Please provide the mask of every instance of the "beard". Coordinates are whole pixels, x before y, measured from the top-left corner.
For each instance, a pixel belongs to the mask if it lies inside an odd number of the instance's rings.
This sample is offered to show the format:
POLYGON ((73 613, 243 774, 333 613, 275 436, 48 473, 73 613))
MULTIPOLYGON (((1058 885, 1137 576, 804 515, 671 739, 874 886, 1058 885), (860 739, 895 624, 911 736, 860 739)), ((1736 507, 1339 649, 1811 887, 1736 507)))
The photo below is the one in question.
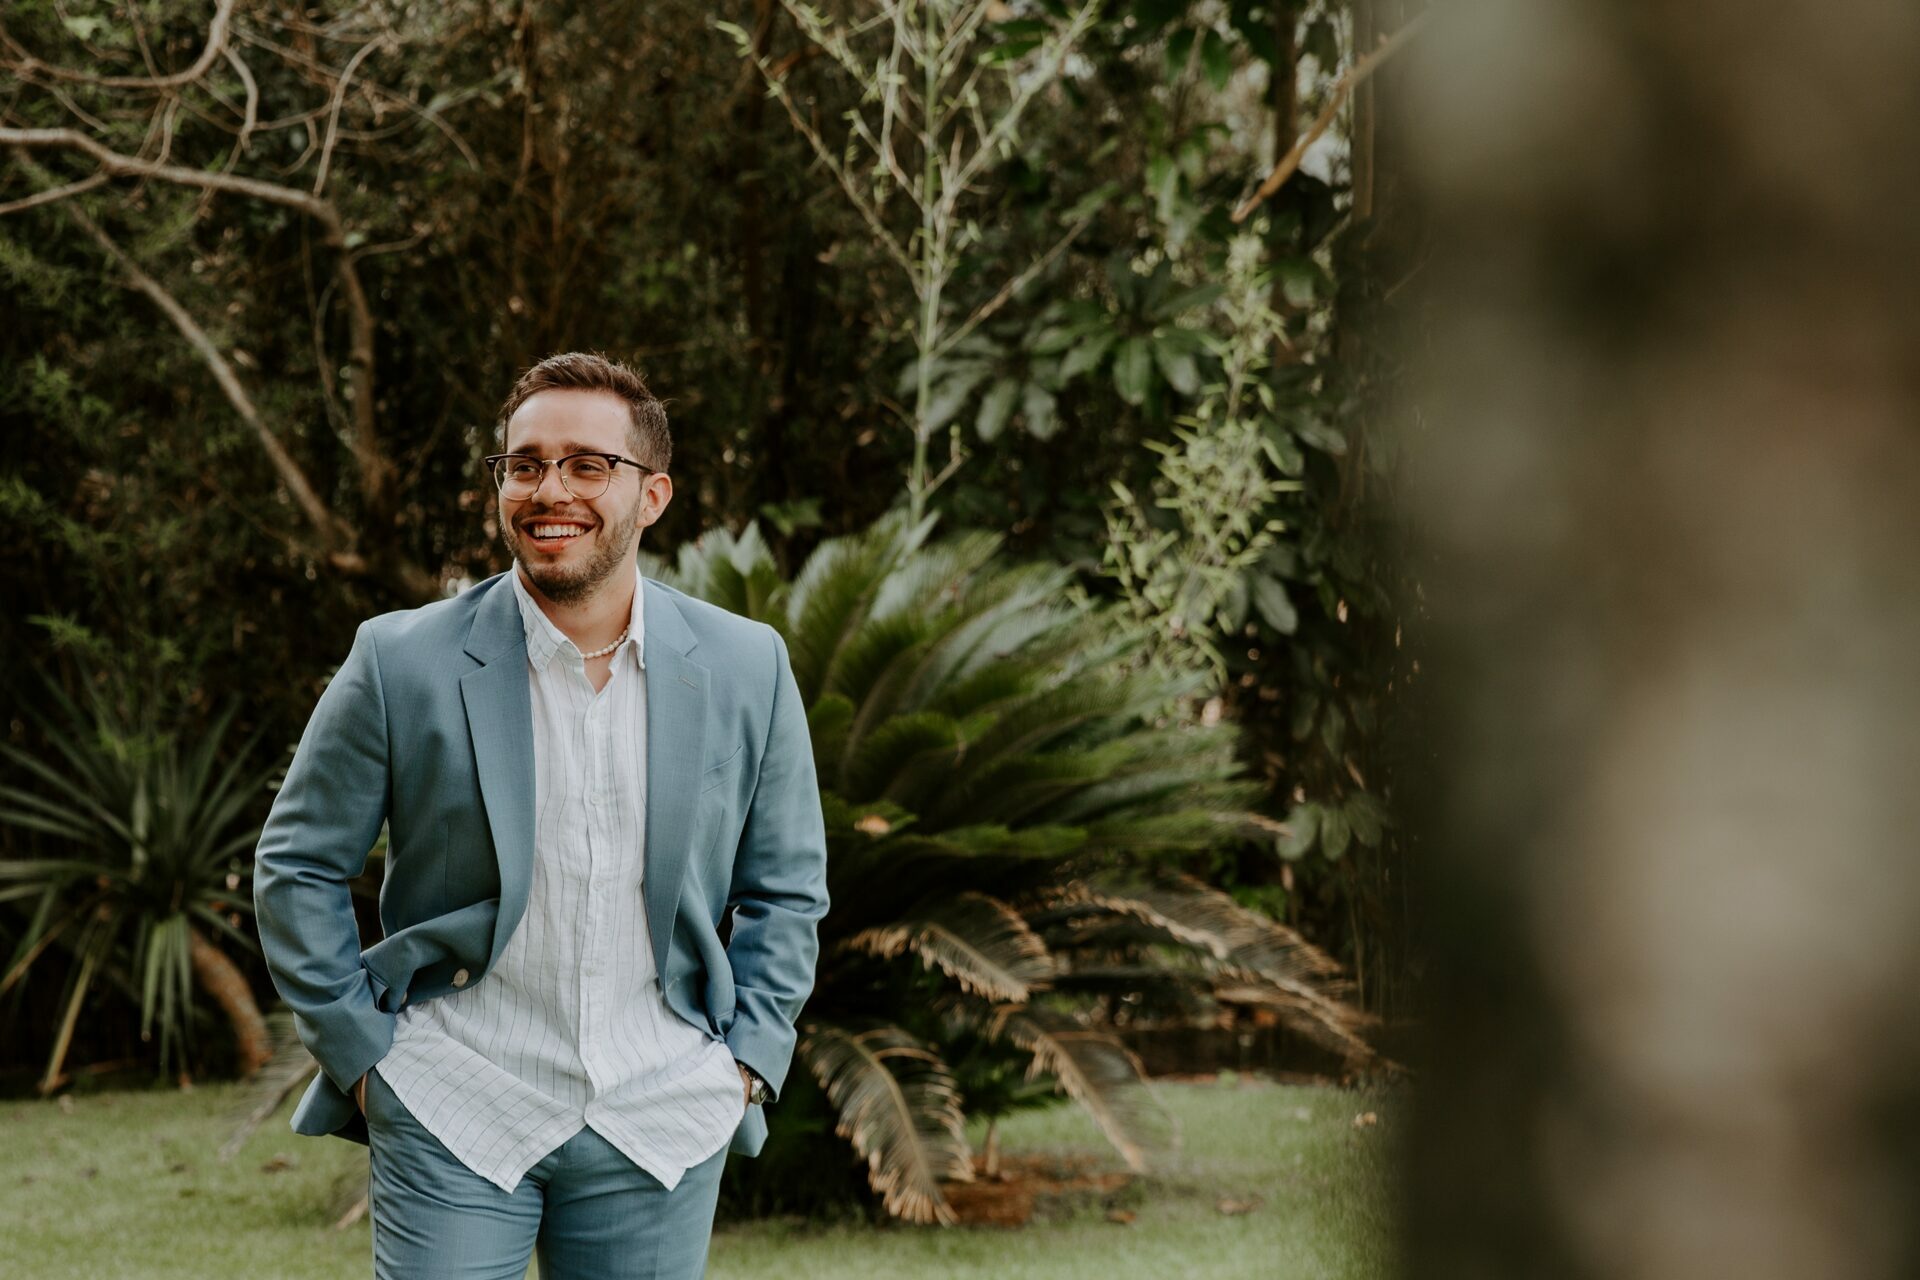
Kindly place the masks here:
POLYGON ((636 534, 640 504, 636 500, 615 523, 590 522, 577 516, 558 517, 550 510, 523 514, 518 522, 501 519, 501 526, 509 551, 524 570, 529 581, 555 604, 574 604, 592 597, 619 567, 636 534), (591 525, 585 536, 593 541, 591 553, 570 563, 554 563, 530 552, 525 543, 533 536, 523 531, 520 525, 540 520, 566 518, 591 525))

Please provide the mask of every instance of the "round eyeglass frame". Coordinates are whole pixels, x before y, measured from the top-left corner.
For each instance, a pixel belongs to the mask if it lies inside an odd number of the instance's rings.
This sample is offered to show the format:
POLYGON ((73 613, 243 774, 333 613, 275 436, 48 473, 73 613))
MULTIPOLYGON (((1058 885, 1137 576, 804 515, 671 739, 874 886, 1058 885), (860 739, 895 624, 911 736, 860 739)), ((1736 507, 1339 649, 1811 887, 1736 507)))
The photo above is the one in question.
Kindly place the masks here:
POLYGON ((664 472, 620 455, 595 451, 580 451, 554 459, 542 459, 529 454, 509 452, 485 456, 482 460, 495 480, 497 489, 503 492, 506 481, 500 473, 499 463, 510 458, 524 459, 541 465, 540 477, 520 500, 533 496, 544 482, 545 468, 550 465, 557 469, 562 487, 570 495, 583 501, 589 501, 602 495, 610 486, 618 464, 624 463, 646 474, 663 474, 664 472), (568 482, 567 474, 562 464, 579 457, 592 457, 606 460, 610 465, 607 481, 597 493, 589 494, 576 493, 568 482))

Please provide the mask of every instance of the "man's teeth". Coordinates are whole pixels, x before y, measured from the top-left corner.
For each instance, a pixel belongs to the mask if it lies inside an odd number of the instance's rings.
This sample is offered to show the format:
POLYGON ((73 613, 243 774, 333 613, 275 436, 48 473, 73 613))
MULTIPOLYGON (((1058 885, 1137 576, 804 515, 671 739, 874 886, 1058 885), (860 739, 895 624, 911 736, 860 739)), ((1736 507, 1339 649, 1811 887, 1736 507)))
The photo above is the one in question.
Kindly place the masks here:
POLYGON ((577 535, 586 531, 584 526, 574 525, 538 525, 530 527, 531 535, 537 538, 548 538, 577 535))

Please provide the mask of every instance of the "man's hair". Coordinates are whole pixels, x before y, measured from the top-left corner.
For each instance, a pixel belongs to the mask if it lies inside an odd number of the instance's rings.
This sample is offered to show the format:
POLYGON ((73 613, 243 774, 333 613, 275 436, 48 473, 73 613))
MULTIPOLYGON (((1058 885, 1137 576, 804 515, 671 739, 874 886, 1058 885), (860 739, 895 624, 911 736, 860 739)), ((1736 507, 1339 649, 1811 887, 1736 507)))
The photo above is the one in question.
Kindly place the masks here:
POLYGON ((534 394, 549 389, 577 389, 606 391, 621 397, 629 406, 628 449, 636 461, 663 471, 670 467, 672 446, 664 405, 650 391, 641 375, 619 362, 591 352, 571 352, 551 355, 523 372, 499 410, 496 427, 501 449, 505 448, 507 424, 519 407, 534 394))

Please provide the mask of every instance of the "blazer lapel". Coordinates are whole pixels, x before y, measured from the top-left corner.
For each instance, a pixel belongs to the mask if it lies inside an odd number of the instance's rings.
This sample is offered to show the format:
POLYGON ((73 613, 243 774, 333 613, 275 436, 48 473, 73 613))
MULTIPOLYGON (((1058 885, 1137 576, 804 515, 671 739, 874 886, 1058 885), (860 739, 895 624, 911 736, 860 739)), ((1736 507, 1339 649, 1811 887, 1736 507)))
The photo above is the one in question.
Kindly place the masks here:
POLYGON ((480 788, 499 865, 501 893, 487 966, 496 963, 524 912, 531 881, 534 839, 534 750, 525 633, 512 584, 499 575, 477 607, 464 650, 483 664, 460 679, 480 788))
MULTIPOLYGON (((664 986, 668 948, 680 891, 692 852, 689 846, 705 753, 709 670, 687 656, 698 642, 668 592, 644 575, 644 660, 647 677, 647 785, 642 890, 657 974, 664 986)), ((503 573, 477 605, 464 649, 483 664, 460 679, 481 792, 498 860, 501 888, 488 968, 498 960, 523 915, 530 887, 534 854, 534 748, 525 635, 515 594, 503 573)))
POLYGON ((645 843, 642 889, 658 981, 665 986, 668 948, 682 883, 693 851, 689 848, 704 763, 710 670, 686 656, 698 643, 669 593, 644 576, 644 660, 647 677, 647 790, 645 806, 645 843))

